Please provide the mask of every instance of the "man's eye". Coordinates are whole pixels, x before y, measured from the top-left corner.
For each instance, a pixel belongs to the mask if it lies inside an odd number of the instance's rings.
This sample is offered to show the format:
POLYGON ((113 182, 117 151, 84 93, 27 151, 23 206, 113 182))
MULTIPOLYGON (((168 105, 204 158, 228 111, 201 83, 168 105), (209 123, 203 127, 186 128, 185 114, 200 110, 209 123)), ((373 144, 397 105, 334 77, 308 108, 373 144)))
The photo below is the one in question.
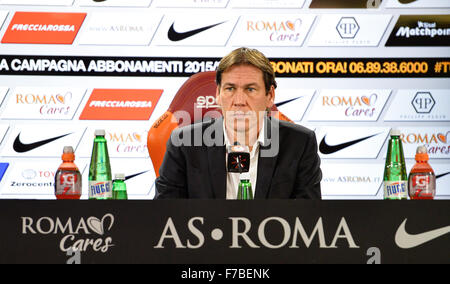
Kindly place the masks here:
POLYGON ((234 87, 228 87, 224 89, 226 90, 224 91, 229 91, 229 92, 234 90, 234 87))

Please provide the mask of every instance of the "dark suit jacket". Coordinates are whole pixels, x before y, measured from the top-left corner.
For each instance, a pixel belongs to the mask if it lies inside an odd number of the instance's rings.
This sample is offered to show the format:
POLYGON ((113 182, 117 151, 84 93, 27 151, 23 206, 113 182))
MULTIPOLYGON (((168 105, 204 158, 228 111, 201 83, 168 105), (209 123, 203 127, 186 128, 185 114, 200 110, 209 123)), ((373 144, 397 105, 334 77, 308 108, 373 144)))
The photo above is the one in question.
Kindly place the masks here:
MULTIPOLYGON (((174 198, 226 199, 226 148, 224 144, 223 125, 223 118, 195 124, 174 130, 167 144, 167 150, 160 171, 160 175, 155 181, 156 189, 155 199, 174 198)), ((320 159, 317 152, 317 143, 314 132, 304 127, 272 118, 266 118, 265 143, 260 148, 255 195, 255 199, 276 198, 285 199, 290 198, 321 199, 320 183, 322 176, 320 165, 320 159)))

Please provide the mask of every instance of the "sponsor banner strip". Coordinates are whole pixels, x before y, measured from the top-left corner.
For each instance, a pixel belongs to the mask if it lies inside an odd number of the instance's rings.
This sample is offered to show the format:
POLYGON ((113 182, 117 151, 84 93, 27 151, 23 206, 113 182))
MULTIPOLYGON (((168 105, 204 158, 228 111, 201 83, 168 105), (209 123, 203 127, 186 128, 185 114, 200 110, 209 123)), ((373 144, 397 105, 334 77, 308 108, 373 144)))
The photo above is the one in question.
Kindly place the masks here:
MULTIPOLYGON (((142 76, 165 77, 183 77, 190 76, 198 72, 215 71, 221 58, 177 57, 87 57, 65 56, 18 56, 6 55, 0 57, 0 75, 51 75, 74 76, 142 76)), ((361 77, 368 78, 402 78, 425 77, 450 77, 450 57, 445 58, 271 58, 271 63, 278 77, 326 77, 357 78, 361 77)))
MULTIPOLYGON (((64 202, 28 200, 0 200, 0 226, 3 232, 0 244, 0 263, 73 263, 75 257, 79 263, 147 263, 160 264, 203 263, 206 258, 210 264, 264 264, 311 263, 449 263, 448 246, 450 229, 448 216, 449 200, 421 200, 401 202, 360 201, 265 200, 255 200, 243 206, 240 201, 214 200, 155 200, 119 202, 110 201, 94 202, 86 200, 64 202), (73 252, 79 253, 76 258, 73 252)), ((233 272, 217 271, 215 279, 233 279, 233 272)), ((184 279, 180 272, 176 279, 184 279)))
POLYGON ((372 77, 379 78, 401 78, 424 77, 449 77, 450 73, 450 58, 290 58, 288 59, 272 59, 272 64, 278 77, 335 77, 368 78, 372 77))

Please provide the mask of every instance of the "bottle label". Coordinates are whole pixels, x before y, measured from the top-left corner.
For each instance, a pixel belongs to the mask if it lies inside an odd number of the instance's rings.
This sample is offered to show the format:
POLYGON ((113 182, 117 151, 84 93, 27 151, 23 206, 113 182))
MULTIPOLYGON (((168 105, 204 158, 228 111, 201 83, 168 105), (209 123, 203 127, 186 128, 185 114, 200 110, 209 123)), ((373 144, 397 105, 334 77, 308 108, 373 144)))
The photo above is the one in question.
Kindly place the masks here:
POLYGON ((112 199, 112 181, 89 181, 89 198, 92 199, 112 199))
POLYGON ((410 180, 411 180, 409 185, 410 187, 409 192, 410 190, 410 197, 413 199, 433 199, 433 198, 435 194, 435 181, 430 174, 422 173, 412 173, 410 176, 410 180))
POLYGON ((384 181, 384 198, 387 199, 407 199, 407 181, 384 181))
POLYGON ((74 171, 62 170, 58 170, 56 174, 55 183, 55 193, 57 197, 61 197, 75 195, 81 196, 81 177, 79 172, 74 171))
POLYGON ((414 188, 421 189, 426 189, 429 187, 430 181, 430 177, 426 175, 421 174, 417 174, 412 176, 412 185, 414 188))

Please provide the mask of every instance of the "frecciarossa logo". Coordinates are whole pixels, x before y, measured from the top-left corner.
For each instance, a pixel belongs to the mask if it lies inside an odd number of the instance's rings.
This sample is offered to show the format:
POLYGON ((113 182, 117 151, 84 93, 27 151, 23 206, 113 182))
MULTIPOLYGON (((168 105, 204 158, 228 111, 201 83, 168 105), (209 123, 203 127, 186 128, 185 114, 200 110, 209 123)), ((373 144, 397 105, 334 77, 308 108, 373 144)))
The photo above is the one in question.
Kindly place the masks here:
POLYGON ((72 44, 87 14, 85 13, 63 13, 41 12, 16 12, 2 40, 2 43, 31 44, 72 44))
POLYGON ((94 89, 80 117, 80 120, 148 120, 152 113, 164 90, 140 89, 94 89))

